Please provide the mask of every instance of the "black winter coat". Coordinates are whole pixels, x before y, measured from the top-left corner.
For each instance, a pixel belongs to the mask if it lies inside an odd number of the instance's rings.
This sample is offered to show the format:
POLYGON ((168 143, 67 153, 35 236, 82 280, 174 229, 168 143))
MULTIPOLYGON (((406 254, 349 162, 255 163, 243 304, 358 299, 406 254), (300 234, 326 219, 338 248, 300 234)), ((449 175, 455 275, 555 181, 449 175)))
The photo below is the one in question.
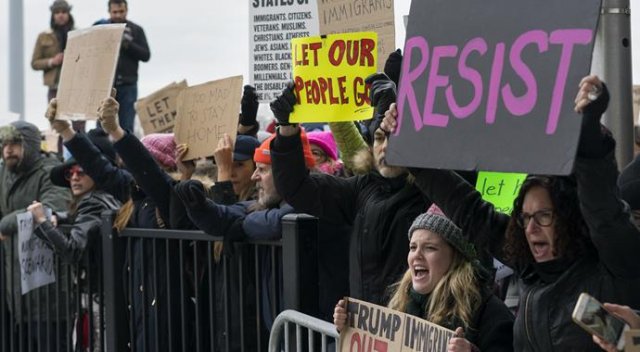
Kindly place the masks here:
POLYGON ((275 184, 278 191, 297 212, 308 213, 330 223, 351 225, 349 265, 350 296, 377 304, 382 304, 387 301, 387 288, 399 280, 407 268, 406 254, 409 247, 408 230, 416 216, 426 211, 430 203, 413 184, 407 182, 406 175, 392 179, 388 179, 375 172, 345 179, 323 174, 309 174, 305 166, 301 142, 299 136, 286 137, 278 135, 271 144, 272 164, 275 184))

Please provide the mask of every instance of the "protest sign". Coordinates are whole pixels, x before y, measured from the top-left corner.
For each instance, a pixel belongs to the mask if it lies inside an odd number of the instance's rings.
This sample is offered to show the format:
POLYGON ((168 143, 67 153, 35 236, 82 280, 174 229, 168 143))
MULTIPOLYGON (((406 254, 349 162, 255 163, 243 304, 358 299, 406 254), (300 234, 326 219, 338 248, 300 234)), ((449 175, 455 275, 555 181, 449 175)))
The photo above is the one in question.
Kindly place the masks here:
POLYGON ((177 98, 180 92, 188 86, 185 80, 178 83, 174 82, 162 88, 146 97, 140 99, 134 104, 145 135, 153 133, 165 133, 172 132, 176 118, 176 108, 177 98))
POLYGON ((378 71, 382 73, 387 57, 396 49, 395 42, 394 1, 390 0, 363 2, 356 2, 348 0, 318 0, 319 28, 321 35, 340 33, 363 32, 372 31, 377 33, 378 37, 378 71))
POLYGON ((358 32, 296 39, 292 40, 292 59, 294 78, 294 89, 298 102, 289 120, 293 122, 326 122, 364 120, 372 117, 373 109, 370 105, 369 94, 369 88, 363 80, 369 75, 376 72, 377 54, 377 36, 375 32, 358 32))
POLYGON ((235 76, 228 78, 214 81, 183 89, 177 99, 177 120, 174 129, 175 140, 177 144, 187 143, 188 150, 184 160, 190 160, 201 157, 212 156, 219 140, 226 133, 235 141, 238 126, 239 106, 241 97, 243 76, 235 76))
POLYGON ((61 72, 57 95, 58 106, 57 107, 56 118, 62 119, 85 120, 97 120, 97 110, 102 100, 110 96, 119 55, 122 35, 126 24, 107 24, 69 32, 61 72))
POLYGON ((250 70, 249 75, 251 84, 255 86, 259 99, 261 103, 269 102, 276 98, 286 86, 287 82, 292 79, 291 72, 290 39, 295 38, 319 35, 318 24, 318 9, 315 1, 303 0, 287 0, 283 1, 267 0, 252 0, 249 7, 249 62, 250 70))
POLYGON ((632 329, 624 332, 625 346, 624 351, 627 352, 640 352, 640 329, 632 329))
POLYGON ((36 288, 47 285, 56 281, 54 269, 54 254, 51 248, 47 245, 33 233, 34 227, 32 214, 28 212, 17 214, 18 230, 18 253, 20 265, 21 281, 21 290, 23 295, 36 288))
POLYGON ((542 174, 569 174, 572 170, 580 129, 581 117, 572 110, 580 79, 589 74, 595 31, 600 13, 600 0, 517 0, 492 0, 486 1, 452 0, 448 1, 414 1, 411 6, 398 97, 398 127, 387 148, 387 161, 394 165, 469 170, 475 169, 542 174))
POLYGON ((384 307, 351 298, 346 298, 348 315, 347 328, 342 331, 340 337, 340 352, 390 351, 423 351, 442 352, 447 351, 447 346, 450 338, 454 336, 454 332, 450 330, 420 318, 384 307))
POLYGON ((513 207, 513 202, 518 194, 519 190, 527 175, 525 174, 479 171, 476 184, 476 190, 481 193, 483 199, 493 204, 497 211, 507 214, 511 214, 513 207))

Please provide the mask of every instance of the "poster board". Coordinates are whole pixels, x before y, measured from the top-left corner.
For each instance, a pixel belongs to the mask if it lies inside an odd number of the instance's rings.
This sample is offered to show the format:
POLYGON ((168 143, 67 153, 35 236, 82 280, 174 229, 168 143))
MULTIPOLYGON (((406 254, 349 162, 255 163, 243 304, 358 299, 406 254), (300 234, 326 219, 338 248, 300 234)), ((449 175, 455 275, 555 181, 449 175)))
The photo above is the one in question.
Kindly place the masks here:
POLYGON ((340 333, 340 352, 370 351, 396 351, 401 352, 416 351, 445 352, 450 338, 454 336, 454 332, 450 330, 420 318, 381 306, 351 298, 345 298, 348 312, 347 327, 340 333))
POLYGON ((633 88, 632 98, 633 100, 633 107, 634 125, 640 125, 640 85, 634 85, 633 88))
POLYGON ((138 100, 135 104, 135 108, 145 135, 156 133, 167 133, 172 132, 175 124, 177 112, 177 97, 182 90, 188 87, 186 80, 183 80, 178 83, 174 82, 160 89, 145 97, 138 100))
POLYGON ((321 35, 341 33, 362 32, 372 31, 377 33, 378 37, 378 72, 382 72, 386 61, 390 53, 396 50, 395 37, 394 1, 390 0, 371 2, 357 2, 346 0, 318 0, 319 28, 321 35))
POLYGON ((481 2, 470 0, 414 1, 411 5, 398 98, 398 127, 388 144, 387 159, 392 165, 463 170, 484 170, 565 175, 572 171, 579 135, 581 117, 573 110, 578 84, 589 72, 596 28, 600 14, 600 0, 517 0, 490 0, 481 2))
POLYGON ((121 38, 126 24, 106 24, 69 32, 62 66, 57 95, 58 105, 56 115, 56 119, 89 120, 97 120, 97 110, 102 100, 110 96, 121 46, 121 38))
POLYGON ((254 0, 249 3, 249 83, 256 87, 259 102, 268 103, 280 95, 288 81, 292 79, 291 73, 290 40, 295 38, 319 35, 318 20, 318 8, 314 1, 304 0, 279 2, 271 0, 254 0))
MULTIPOLYGON (((54 268, 54 254, 52 249, 33 233, 34 229, 33 217, 29 211, 17 214, 18 230, 18 257, 20 265, 21 291, 23 295, 34 289, 56 282, 54 268)), ((49 215, 50 217, 50 210, 48 210, 49 215)))
POLYGON ((370 105, 369 88, 364 81, 367 76, 376 72, 377 58, 377 34, 373 32, 358 32, 292 39, 292 62, 294 78, 294 92, 298 101, 290 117, 290 122, 329 122, 363 120, 370 119, 373 113, 373 109, 370 105))
POLYGON ((235 76, 186 88, 182 90, 177 99, 177 119, 174 129, 175 140, 177 144, 187 143, 188 150, 184 160, 189 160, 213 155, 219 139, 226 133, 235 141, 238 125, 239 108, 242 91, 243 76, 235 76))
POLYGON ((625 346, 624 351, 627 352, 640 352, 640 329, 630 329, 632 330, 625 331, 624 334, 625 342, 625 346))

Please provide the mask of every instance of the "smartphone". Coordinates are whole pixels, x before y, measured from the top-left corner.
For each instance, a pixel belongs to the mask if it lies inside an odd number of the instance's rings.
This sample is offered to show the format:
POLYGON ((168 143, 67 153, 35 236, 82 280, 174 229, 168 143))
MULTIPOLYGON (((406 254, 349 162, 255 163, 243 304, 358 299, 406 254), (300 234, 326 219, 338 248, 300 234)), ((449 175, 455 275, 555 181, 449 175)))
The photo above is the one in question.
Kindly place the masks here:
POLYGON ((591 296, 586 293, 581 293, 572 314, 573 321, 591 334, 596 336, 616 346, 618 350, 624 349, 624 333, 628 328, 625 322, 616 317, 610 313, 603 307, 601 303, 591 296))

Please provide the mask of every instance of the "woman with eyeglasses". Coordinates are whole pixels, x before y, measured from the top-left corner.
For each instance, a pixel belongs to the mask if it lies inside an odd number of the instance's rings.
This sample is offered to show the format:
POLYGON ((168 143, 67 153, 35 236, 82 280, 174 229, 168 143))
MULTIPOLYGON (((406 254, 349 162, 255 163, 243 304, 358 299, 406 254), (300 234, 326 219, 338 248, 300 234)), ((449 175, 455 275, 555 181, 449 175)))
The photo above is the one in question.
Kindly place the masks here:
MULTIPOLYGON (((26 209, 33 214, 35 228, 34 233, 52 248, 56 254, 64 261, 73 264, 81 262, 86 250, 91 247, 100 246, 100 228, 102 223, 101 214, 106 210, 121 210, 121 203, 110 194, 99 189, 94 181, 77 163, 73 158, 68 161, 51 169, 50 176, 52 183, 57 186, 70 188, 73 196, 68 214, 57 214, 59 221, 68 223, 72 225, 69 235, 65 234, 59 229, 46 217, 44 208, 41 203, 35 201, 26 209)), ((101 351, 101 334, 99 301, 98 276, 100 263, 91 259, 95 256, 88 256, 89 268, 79 266, 75 275, 81 290, 84 294, 91 293, 91 297, 85 296, 82 301, 83 310, 92 309, 93 313, 92 331, 93 351, 101 351), (87 277, 95 279, 87 281, 87 277), (89 306, 89 302, 96 302, 89 306)), ((77 335, 82 336, 82 331, 76 331, 77 335)))
MULTIPOLYGON (((512 214, 508 215, 498 212, 468 183, 451 171, 428 169, 412 169, 419 188, 472 239, 478 249, 486 249, 498 259, 513 268, 518 279, 520 295, 514 330, 514 351, 599 351, 598 347, 587 332, 572 321, 571 314, 580 293, 586 292, 604 302, 614 302, 640 308, 640 261, 637 256, 640 251, 640 232, 633 222, 627 205, 619 197, 616 181, 618 173, 614 157, 615 142, 600 124, 600 117, 607 108, 609 97, 606 87, 596 76, 587 76, 579 83, 579 91, 575 100, 575 111, 582 114, 581 134, 573 176, 566 177, 546 177, 530 176, 524 182, 515 201, 512 214)), ((397 111, 394 104, 386 114, 382 128, 392 132, 396 127, 397 111)))

